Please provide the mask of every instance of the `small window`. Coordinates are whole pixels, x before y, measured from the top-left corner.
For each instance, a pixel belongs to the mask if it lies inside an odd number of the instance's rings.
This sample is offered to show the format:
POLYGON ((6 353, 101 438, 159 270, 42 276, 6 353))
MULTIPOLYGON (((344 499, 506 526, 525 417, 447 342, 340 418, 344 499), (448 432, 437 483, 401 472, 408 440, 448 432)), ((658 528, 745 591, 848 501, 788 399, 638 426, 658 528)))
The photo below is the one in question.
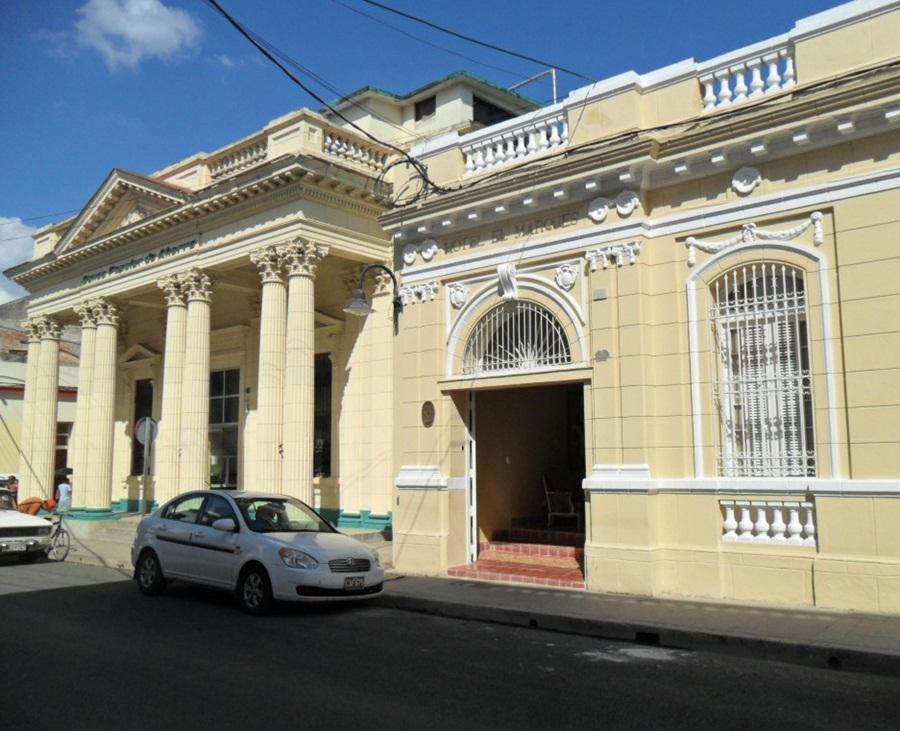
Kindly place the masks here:
POLYGON ((228 501, 223 497, 216 495, 212 495, 208 497, 199 521, 200 525, 210 526, 217 520, 223 518, 231 518, 237 523, 234 511, 228 501))
POLYGON ((474 97, 473 102, 473 121, 477 124, 486 126, 490 126, 506 120, 512 118, 513 114, 497 106, 478 97, 474 97))
POLYGON ((188 523, 195 523, 199 514, 204 499, 204 495, 191 495, 170 504, 163 513, 161 517, 171 520, 188 523))
POLYGON ((436 108, 436 96, 432 96, 415 103, 415 121, 420 121, 431 117, 435 114, 436 108))

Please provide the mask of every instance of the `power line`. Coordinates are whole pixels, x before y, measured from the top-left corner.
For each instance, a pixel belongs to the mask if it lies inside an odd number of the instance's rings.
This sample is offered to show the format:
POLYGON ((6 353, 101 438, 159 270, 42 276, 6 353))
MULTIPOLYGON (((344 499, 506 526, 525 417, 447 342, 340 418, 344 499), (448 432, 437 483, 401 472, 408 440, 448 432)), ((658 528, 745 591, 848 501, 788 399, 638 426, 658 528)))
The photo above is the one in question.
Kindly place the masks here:
MULTIPOLYGON (((435 192, 449 192, 450 190, 439 185, 429 178, 425 165, 404 150, 388 142, 382 141, 355 123, 319 95, 287 68, 275 56, 270 48, 275 49, 267 42, 260 40, 222 7, 217 0, 206 0, 207 4, 214 8, 221 15, 247 40, 295 84, 351 127, 372 141, 394 151, 415 170, 423 184, 423 189, 419 192, 418 197, 425 195, 429 190, 435 192)), ((383 180, 384 172, 383 170, 377 181, 383 180)), ((391 166, 385 166, 386 170, 391 166)))
POLYGON ((416 36, 359 9, 351 6, 339 0, 330 0, 334 3, 352 12, 369 19, 402 35, 415 41, 447 53, 461 58, 477 65, 492 69, 516 78, 520 78, 523 74, 473 58, 464 54, 416 36))
POLYGON ((361 0, 365 3, 413 21, 427 26, 457 38, 521 59, 546 67, 550 67, 590 82, 596 81, 596 79, 556 64, 510 50, 466 35, 421 18, 402 11, 373 0, 361 0))
POLYGON ((72 209, 64 211, 56 212, 26 218, 13 217, 17 219, 0 223, 0 226, 16 225, 27 222, 32 221, 78 212, 81 209, 72 209))

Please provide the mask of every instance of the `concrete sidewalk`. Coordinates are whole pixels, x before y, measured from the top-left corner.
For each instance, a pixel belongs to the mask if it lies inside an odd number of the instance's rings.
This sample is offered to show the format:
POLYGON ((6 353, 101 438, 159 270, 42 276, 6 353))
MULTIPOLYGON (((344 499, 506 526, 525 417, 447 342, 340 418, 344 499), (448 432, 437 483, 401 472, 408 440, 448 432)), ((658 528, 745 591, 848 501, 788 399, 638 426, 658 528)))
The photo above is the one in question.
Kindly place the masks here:
POLYGON ((468 620, 538 628, 558 632, 678 648, 734 654, 805 665, 900 676, 900 616, 866 614, 806 608, 604 594, 440 578, 411 577, 390 573, 384 594, 378 601, 385 606, 468 620))

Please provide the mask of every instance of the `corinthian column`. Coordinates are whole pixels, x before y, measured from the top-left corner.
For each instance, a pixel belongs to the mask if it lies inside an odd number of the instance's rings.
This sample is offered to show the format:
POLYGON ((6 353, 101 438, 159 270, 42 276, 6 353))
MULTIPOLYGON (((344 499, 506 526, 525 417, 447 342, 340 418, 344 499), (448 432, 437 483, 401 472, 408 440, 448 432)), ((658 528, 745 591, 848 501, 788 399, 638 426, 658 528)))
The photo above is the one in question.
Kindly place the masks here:
POLYGON ((328 251, 327 247, 315 245, 304 239, 299 238, 279 248, 285 261, 289 279, 287 324, 286 373, 284 392, 283 436, 284 452, 284 492, 299 498, 310 505, 313 501, 313 458, 315 378, 314 291, 315 276, 318 264, 328 251))
POLYGON ((282 486, 282 423, 285 369, 285 340, 287 297, 281 266, 282 262, 274 246, 267 246, 251 253, 250 258, 259 271, 262 279, 262 288, 257 399, 257 442, 256 447, 258 484, 260 490, 281 492, 282 486))
POLYGON ((111 507, 112 495, 112 472, 114 437, 114 413, 116 386, 116 349, 119 319, 116 305, 102 299, 91 300, 90 306, 96 325, 89 417, 90 433, 84 435, 86 446, 87 479, 80 484, 74 484, 74 500, 80 503, 79 494, 84 496, 84 506, 90 510, 107 510, 111 507))
POLYGON ((179 492, 207 488, 209 481, 209 390, 210 368, 210 327, 212 282, 208 275, 197 269, 192 269, 180 276, 187 298, 186 331, 186 344, 184 360, 181 401, 182 410, 181 423, 181 456, 178 481, 179 492))
POLYGON ((57 420, 59 345, 60 328, 57 322, 47 316, 40 316, 36 322, 40 339, 40 351, 36 379, 36 390, 33 408, 32 439, 32 455, 33 481, 29 486, 32 493, 52 497, 54 493, 54 468, 56 444, 56 426, 57 420))
POLYGON ((161 417, 155 452, 155 501, 161 504, 179 493, 179 459, 181 428, 182 396, 182 384, 186 343, 187 305, 181 278, 177 276, 169 276, 157 282, 158 287, 163 290, 167 305, 167 313, 164 356, 161 417))
POLYGON ((84 491, 88 483, 88 454, 90 447, 90 417, 97 325, 92 302, 88 301, 75 306, 74 310, 80 321, 81 327, 81 340, 78 376, 76 413, 75 420, 69 442, 70 465, 73 470, 75 482, 79 487, 79 492, 74 498, 75 504, 84 505, 86 496, 84 491))
POLYGON ((20 442, 20 458, 19 463, 20 479, 19 494, 22 498, 34 495, 31 490, 34 483, 33 460, 33 434, 35 399, 38 387, 37 382, 37 377, 40 353, 40 332, 37 320, 33 319, 22 324, 28 332, 27 360, 23 404, 23 412, 20 442))

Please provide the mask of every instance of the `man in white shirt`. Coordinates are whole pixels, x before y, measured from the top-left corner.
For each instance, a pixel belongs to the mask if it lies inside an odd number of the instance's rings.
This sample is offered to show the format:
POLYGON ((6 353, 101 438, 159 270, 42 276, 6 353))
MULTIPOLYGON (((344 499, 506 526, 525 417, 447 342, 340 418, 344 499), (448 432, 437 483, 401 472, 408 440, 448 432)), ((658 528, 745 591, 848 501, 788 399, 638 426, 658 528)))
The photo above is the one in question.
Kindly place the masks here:
POLYGON ((58 486, 56 492, 56 513, 67 513, 71 510, 72 500, 72 488, 70 476, 65 476, 62 481, 58 486))

